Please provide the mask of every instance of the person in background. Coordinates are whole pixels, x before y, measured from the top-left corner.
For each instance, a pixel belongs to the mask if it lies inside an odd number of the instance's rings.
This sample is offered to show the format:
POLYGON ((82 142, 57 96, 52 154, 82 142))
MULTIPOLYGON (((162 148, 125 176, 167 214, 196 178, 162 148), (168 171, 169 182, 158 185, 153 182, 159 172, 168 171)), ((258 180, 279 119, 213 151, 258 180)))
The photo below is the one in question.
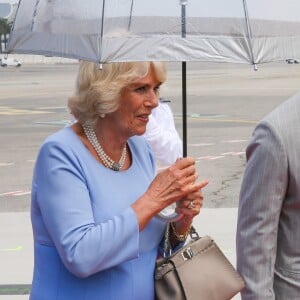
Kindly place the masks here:
POLYGON ((175 127, 173 114, 168 103, 171 102, 160 97, 158 107, 154 108, 148 122, 144 136, 150 145, 159 169, 161 169, 174 163, 178 158, 182 157, 183 149, 182 142, 177 131, 175 127))
POLYGON ((193 218, 199 214, 203 199, 202 190, 208 181, 197 182, 195 159, 190 157, 179 159, 169 167, 156 175, 154 158, 150 147, 143 136, 152 110, 158 105, 159 88, 166 78, 166 69, 164 63, 154 62, 117 63, 103 65, 103 69, 99 69, 97 64, 81 61, 79 67, 76 92, 69 100, 69 107, 77 122, 58 131, 45 140, 39 152, 34 171, 32 187, 31 216, 34 240, 34 271, 30 299, 35 300, 127 299, 136 300, 154 300, 154 269, 157 256, 161 253, 166 224, 156 216, 163 209, 176 201, 180 218, 171 224, 170 238, 173 252, 183 245, 192 224, 193 218))
POLYGON ((237 245, 237 268, 245 280, 246 286, 242 293, 242 300, 293 300, 300 299, 300 161, 299 157, 300 149, 300 93, 277 107, 260 122, 255 129, 246 151, 247 163, 240 193, 236 241, 237 245))

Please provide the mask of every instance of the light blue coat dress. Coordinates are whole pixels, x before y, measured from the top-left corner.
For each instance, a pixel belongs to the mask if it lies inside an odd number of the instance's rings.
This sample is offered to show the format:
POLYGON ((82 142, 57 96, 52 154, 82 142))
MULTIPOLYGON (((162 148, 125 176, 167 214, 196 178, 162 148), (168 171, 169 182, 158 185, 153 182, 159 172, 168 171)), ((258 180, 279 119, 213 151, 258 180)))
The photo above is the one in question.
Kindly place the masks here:
POLYGON ((141 233, 139 230, 137 218, 130 205, 146 191, 155 174, 154 160, 147 144, 143 137, 132 137, 128 143, 133 159, 131 167, 127 171, 116 172, 106 168, 97 162, 70 127, 66 127, 48 138, 42 146, 37 159, 33 178, 31 214, 34 238, 34 272, 30 300, 118 300, 122 299, 139 300, 154 300, 154 286, 153 273, 159 245, 162 239, 165 224, 155 217, 141 233))

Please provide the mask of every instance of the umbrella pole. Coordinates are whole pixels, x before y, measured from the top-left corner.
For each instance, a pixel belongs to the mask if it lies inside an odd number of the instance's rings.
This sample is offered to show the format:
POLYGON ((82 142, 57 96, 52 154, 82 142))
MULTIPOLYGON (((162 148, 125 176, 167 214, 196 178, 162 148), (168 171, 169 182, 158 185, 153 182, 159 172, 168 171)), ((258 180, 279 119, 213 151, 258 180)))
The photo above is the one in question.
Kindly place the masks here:
MULTIPOLYGON (((183 157, 187 157, 187 102, 186 81, 186 63, 184 60, 182 63, 182 130, 183 150, 183 157)), ((187 0, 180 0, 181 8, 181 34, 184 39, 186 36, 186 10, 187 0)))
POLYGON ((186 61, 182 62, 182 123, 183 121, 182 128, 183 132, 182 136, 183 142, 183 157, 186 157, 187 155, 187 102, 186 83, 186 61))

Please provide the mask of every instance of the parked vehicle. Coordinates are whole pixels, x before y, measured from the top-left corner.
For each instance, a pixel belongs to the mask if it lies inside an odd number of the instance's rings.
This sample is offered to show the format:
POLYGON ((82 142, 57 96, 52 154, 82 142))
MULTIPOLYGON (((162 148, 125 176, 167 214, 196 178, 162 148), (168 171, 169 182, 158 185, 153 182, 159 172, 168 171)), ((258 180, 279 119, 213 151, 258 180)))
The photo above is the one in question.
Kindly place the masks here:
POLYGON ((299 61, 295 59, 286 59, 286 62, 289 64, 299 64, 299 61))
POLYGON ((23 64, 20 61, 15 58, 14 58, 2 57, 4 58, 0 58, 0 65, 3 67, 12 66, 19 67, 23 64))

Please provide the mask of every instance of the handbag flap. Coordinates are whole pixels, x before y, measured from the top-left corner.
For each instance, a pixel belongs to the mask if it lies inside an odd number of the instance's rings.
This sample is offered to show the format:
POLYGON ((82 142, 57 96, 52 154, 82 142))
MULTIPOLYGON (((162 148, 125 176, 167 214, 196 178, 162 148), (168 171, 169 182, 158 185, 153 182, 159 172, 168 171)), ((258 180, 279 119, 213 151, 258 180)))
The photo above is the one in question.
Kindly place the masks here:
POLYGON ((193 256, 197 255, 202 252, 207 250, 212 244, 213 242, 212 238, 208 236, 204 236, 196 240, 192 240, 187 243, 184 247, 180 249, 169 258, 174 264, 177 268, 178 267, 183 264, 187 260, 191 258, 191 256, 193 256))

